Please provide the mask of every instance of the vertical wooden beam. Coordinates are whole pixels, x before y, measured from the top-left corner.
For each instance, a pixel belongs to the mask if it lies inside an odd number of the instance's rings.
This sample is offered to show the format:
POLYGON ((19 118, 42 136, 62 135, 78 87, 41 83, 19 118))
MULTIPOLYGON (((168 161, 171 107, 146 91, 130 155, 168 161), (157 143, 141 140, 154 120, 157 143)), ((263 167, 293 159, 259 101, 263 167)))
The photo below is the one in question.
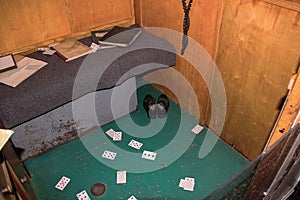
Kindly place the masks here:
POLYGON ((134 4, 135 16, 135 23, 139 24, 139 25, 143 26, 142 24, 142 20, 141 7, 142 1, 140 0, 134 0, 134 4))
POLYGON ((287 131, 291 129, 293 124, 299 123, 300 119, 299 120, 300 104, 300 71, 298 71, 298 73, 291 79, 291 83, 293 83, 290 91, 287 97, 283 108, 272 131, 269 139, 265 148, 268 148, 284 135, 287 131))

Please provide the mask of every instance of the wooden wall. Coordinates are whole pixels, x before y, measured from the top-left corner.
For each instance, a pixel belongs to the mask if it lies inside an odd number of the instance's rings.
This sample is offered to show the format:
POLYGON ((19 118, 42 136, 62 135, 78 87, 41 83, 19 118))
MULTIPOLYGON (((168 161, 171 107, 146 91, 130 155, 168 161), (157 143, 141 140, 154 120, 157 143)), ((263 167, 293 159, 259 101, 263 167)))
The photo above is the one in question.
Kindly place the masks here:
MULTIPOLYGON (((227 110, 225 126, 222 133, 222 137, 225 141, 251 160, 261 153, 268 139, 275 121, 279 113, 281 100, 287 93, 287 88, 291 75, 295 73, 299 62, 300 36, 300 16, 297 2, 293 2, 273 0, 256 1, 248 0, 209 0, 205 1, 194 1, 191 11, 191 26, 189 35, 202 45, 215 60, 223 79, 227 97, 227 110), (290 8, 282 8, 286 4, 290 8)), ((167 0, 158 2, 153 0, 136 0, 136 19, 144 26, 164 27, 182 32, 183 11, 181 1, 167 0)), ((175 69, 181 73, 190 81, 197 92, 200 105, 201 116, 200 121, 209 125, 209 108, 207 112, 203 109, 209 106, 210 100, 201 78, 195 76, 191 65, 183 60, 178 55, 178 62, 175 69)), ((170 82, 177 83, 172 78, 170 82)), ((159 73, 154 76, 160 77, 159 73)))
POLYGON ((280 111, 278 107, 281 103, 282 99, 287 93, 287 87, 292 74, 296 73, 300 57, 299 51, 300 47, 300 13, 294 10, 288 9, 262 1, 250 1, 233 0, 225 2, 224 6, 221 30, 219 37, 219 48, 216 62, 222 74, 227 92, 227 113, 226 124, 224 128, 222 136, 226 141, 249 158, 252 159, 261 153, 268 139, 273 126, 280 111))
POLYGON ((133 24, 135 20, 134 15, 133 0, 87 0, 83 1, 77 0, 58 0, 54 1, 50 0, 28 0, 24 1, 20 0, 0 0, 0 55, 6 54, 12 52, 19 52, 37 47, 41 45, 49 44, 63 39, 88 33, 93 29, 106 28, 118 24, 122 24, 126 25, 133 24))
MULTIPOLYGON (((214 57, 216 56, 217 42, 217 36, 219 31, 222 7, 222 1, 210 0, 204 1, 194 1, 190 12, 191 24, 192 24, 189 31, 189 35, 198 41, 206 50, 210 56, 214 57)), ((171 29, 182 33, 183 17, 183 10, 181 2, 182 1, 172 0, 159 1, 157 4, 157 0, 135 0, 136 14, 136 18, 137 22, 146 27, 159 27, 171 29)), ((192 65, 180 56, 177 56, 177 65, 173 68, 184 76, 186 80, 188 80, 198 97, 200 117, 201 123, 206 123, 207 114, 207 108, 209 105, 209 100, 208 91, 203 79, 200 74, 196 71, 192 65)), ((155 72, 145 78, 151 81, 153 78, 160 79, 164 79, 168 85, 172 84, 178 87, 174 89, 180 92, 182 96, 186 97, 184 101, 180 105, 192 114, 195 112, 196 107, 190 101, 192 94, 181 85, 174 77, 176 77, 174 73, 170 70, 165 70, 163 71, 155 72)), ((177 99, 174 95, 166 90, 166 88, 157 86, 165 92, 165 91, 176 101, 177 99)), ((173 43, 172 38, 165 38, 173 43)))

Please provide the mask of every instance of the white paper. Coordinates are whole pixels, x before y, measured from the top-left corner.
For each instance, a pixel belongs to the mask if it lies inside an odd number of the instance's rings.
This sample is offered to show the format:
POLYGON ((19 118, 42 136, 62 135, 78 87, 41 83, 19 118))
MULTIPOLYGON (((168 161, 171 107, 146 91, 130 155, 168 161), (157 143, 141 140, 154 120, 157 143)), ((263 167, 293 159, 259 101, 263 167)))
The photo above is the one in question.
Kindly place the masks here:
POLYGON ((112 128, 108 130, 107 129, 106 134, 112 138, 114 137, 114 134, 115 132, 112 128))
POLYGON ((103 37, 106 33, 107 35, 108 30, 107 32, 101 32, 95 33, 95 36, 98 37, 103 37))
POLYGON ((0 74, 0 82, 10 86, 15 87, 32 75, 47 64, 46 62, 27 57, 26 57, 21 60, 21 61, 17 63, 17 69, 14 69, 0 74))

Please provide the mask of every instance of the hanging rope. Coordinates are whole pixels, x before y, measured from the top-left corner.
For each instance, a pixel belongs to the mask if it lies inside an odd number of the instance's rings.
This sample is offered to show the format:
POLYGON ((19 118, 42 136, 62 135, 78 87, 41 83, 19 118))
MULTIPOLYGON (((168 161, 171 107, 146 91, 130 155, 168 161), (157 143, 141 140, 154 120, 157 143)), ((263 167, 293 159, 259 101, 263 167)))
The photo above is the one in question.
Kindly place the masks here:
POLYGON ((184 12, 183 30, 182 47, 181 51, 181 55, 183 55, 188 44, 188 33, 190 26, 190 21, 189 14, 192 4, 193 0, 189 0, 188 6, 186 3, 186 0, 182 0, 182 4, 184 12))

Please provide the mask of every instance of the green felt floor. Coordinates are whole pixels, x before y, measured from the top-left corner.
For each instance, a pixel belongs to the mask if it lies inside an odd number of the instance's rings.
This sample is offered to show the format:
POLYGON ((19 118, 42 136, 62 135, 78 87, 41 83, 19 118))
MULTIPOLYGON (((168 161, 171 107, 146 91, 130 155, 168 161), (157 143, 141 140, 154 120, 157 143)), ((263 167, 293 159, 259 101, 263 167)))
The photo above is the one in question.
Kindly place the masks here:
MULTIPOLYGON (((199 150, 206 136, 216 137, 205 128, 200 134, 196 135, 190 131, 198 122, 172 101, 167 118, 151 120, 147 118, 145 111, 141 108, 134 112, 108 124, 90 131, 82 136, 50 150, 45 153, 25 161, 25 165, 32 175, 32 182, 38 198, 42 200, 59 199, 77 199, 75 195, 83 190, 87 191, 91 199, 127 199, 132 195, 139 199, 203 199, 249 163, 246 160, 223 141, 219 140, 209 154, 202 159, 198 158, 199 150), (178 186, 180 180, 186 177, 195 177, 195 187, 193 192, 184 190, 178 186), (90 188, 93 184, 99 182, 105 184, 107 190, 103 196, 97 198, 91 194, 90 188), (110 128, 124 132, 122 141, 115 142, 103 133, 110 128), (116 170, 127 170, 127 184, 116 184, 116 170), (72 179, 63 192, 54 187, 63 175, 72 179), (152 161, 140 158, 143 150, 156 151, 158 156, 152 161), (108 160, 101 157, 104 150, 109 150, 117 153, 115 160, 108 160), (143 143, 142 149, 138 150, 132 148, 127 145, 132 138, 143 143)), ((149 84, 143 86, 144 80, 138 80, 138 96, 139 106, 141 107, 144 96, 149 93, 157 98, 161 93, 149 84)))

